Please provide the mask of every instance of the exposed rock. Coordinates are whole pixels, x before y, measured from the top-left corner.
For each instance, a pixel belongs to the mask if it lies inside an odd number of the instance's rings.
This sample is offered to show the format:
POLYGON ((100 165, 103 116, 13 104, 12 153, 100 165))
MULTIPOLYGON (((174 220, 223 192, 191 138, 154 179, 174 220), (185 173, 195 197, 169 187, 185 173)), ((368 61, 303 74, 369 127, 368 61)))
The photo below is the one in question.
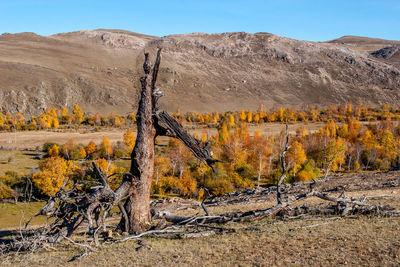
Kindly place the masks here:
POLYGON ((371 55, 377 58, 389 59, 390 58, 397 52, 400 50, 400 45, 396 45, 396 46, 385 47, 376 51, 372 52, 371 55))

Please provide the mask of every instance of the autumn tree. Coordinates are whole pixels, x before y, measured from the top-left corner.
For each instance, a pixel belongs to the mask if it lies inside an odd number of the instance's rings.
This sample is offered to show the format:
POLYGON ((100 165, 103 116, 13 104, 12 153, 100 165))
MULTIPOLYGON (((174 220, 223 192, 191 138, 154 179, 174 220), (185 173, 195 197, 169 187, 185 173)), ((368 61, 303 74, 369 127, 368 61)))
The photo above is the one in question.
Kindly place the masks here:
POLYGON ((161 176, 165 176, 166 174, 172 170, 172 166, 171 159, 163 153, 160 153, 156 155, 155 160, 155 184, 157 185, 159 181, 161 176))
POLYGON ((327 145, 324 149, 325 165, 325 177, 329 172, 331 168, 335 170, 337 169, 338 163, 339 163, 344 160, 346 149, 347 151, 347 145, 345 141, 341 138, 336 138, 338 139, 333 139, 329 141, 327 145))
POLYGON ((129 154, 131 153, 135 144, 135 140, 134 135, 132 130, 129 129, 124 133, 123 138, 123 144, 125 145, 126 149, 129 154))
POLYGON ((74 149, 76 145, 76 141, 73 139, 69 139, 66 143, 61 146, 61 152, 64 157, 65 158, 69 160, 70 159, 71 159, 73 149, 74 149))
POLYGON ((100 149, 99 149, 101 157, 107 158, 109 159, 112 155, 113 151, 110 140, 105 136, 104 135, 102 141, 100 145, 100 149))
POLYGON ((59 148, 57 144, 54 144, 52 148, 48 151, 48 154, 50 157, 54 157, 59 155, 59 148))
POLYGON ((63 107, 61 110, 61 123, 64 124, 68 124, 72 121, 72 117, 69 115, 68 110, 66 107, 63 107))
POLYGON ((73 162, 56 156, 47 158, 40 162, 39 166, 41 171, 33 174, 32 176, 32 180, 38 189, 44 194, 49 196, 53 196, 63 185, 67 188, 72 185, 73 181, 79 174, 79 168, 73 164, 73 162))
POLYGON ((292 166, 293 173, 293 177, 296 177, 296 170, 300 169, 301 166, 307 159, 306 155, 301 143, 297 141, 295 141, 291 144, 290 148, 287 153, 287 159, 289 163, 287 168, 292 168, 289 166, 292 166))
POLYGON ((97 151, 97 147, 95 143, 92 141, 90 141, 86 147, 86 153, 87 155, 91 155, 97 151))
POLYGON ((78 104, 75 104, 73 110, 72 114, 73 118, 73 121, 76 123, 81 123, 83 120, 83 116, 84 114, 82 110, 78 104))
POLYGON ((173 166, 172 175, 175 175, 176 170, 177 170, 179 174, 177 175, 181 178, 182 177, 185 166, 187 163, 192 157, 192 155, 186 146, 179 141, 173 138, 169 138, 169 146, 170 148, 168 152, 168 155, 173 166))
POLYGON ((272 155, 271 145, 269 142, 268 138, 266 136, 262 136, 260 131, 259 130, 255 131, 254 136, 249 148, 249 160, 258 171, 257 180, 257 184, 258 188, 260 186, 261 176, 263 174, 266 164, 269 162, 272 155))

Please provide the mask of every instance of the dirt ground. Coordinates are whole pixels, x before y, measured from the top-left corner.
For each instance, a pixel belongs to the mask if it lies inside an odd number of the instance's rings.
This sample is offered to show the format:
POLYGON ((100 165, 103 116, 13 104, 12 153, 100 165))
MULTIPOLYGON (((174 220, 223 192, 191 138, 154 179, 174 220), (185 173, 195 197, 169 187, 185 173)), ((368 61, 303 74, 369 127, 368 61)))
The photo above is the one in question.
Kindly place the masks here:
MULTIPOLYGON (((30 131, 8 132, 0 132, 0 147, 7 149, 34 149, 39 146, 40 147, 47 142, 52 142, 62 144, 68 140, 73 139, 78 143, 86 144, 92 141, 100 143, 104 135, 113 143, 120 141, 122 141, 125 130, 119 129, 107 129, 109 130, 95 131, 85 130, 62 132, 64 131, 30 131)), ((266 124, 252 125, 249 128, 250 134, 254 134, 254 130, 260 130, 262 134, 269 135, 278 134, 284 129, 284 125, 280 123, 264 123, 266 124)), ((297 128, 305 127, 308 132, 313 132, 324 126, 324 123, 298 123, 289 125, 289 131, 291 134, 295 134, 297 128)), ((203 133, 207 133, 211 135, 215 135, 217 131, 215 128, 201 128, 197 129, 192 129, 188 132, 193 133, 200 135, 203 133)), ((165 142, 169 139, 164 137, 159 138, 160 142, 165 142)))

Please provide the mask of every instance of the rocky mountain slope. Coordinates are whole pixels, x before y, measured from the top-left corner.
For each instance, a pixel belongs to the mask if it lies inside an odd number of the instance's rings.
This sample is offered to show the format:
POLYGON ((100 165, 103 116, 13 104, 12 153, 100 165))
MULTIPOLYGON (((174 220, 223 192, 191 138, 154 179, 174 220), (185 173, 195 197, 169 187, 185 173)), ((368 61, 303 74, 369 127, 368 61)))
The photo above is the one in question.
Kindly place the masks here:
POLYGON ((159 101, 166 110, 199 111, 255 109, 261 104, 271 107, 341 104, 349 101, 371 105, 389 104, 398 105, 400 98, 400 61, 399 42, 350 36, 322 43, 295 40, 266 33, 251 34, 238 32, 234 33, 210 34, 198 33, 168 36, 160 38, 119 30, 102 30, 81 31, 44 37, 32 33, 4 34, 0 36, 0 106, 2 111, 21 112, 26 115, 35 114, 50 106, 66 106, 70 108, 77 102, 85 111, 107 113, 114 111, 123 115, 135 109, 144 51, 154 52, 159 46, 163 48, 159 84, 166 96, 159 101))

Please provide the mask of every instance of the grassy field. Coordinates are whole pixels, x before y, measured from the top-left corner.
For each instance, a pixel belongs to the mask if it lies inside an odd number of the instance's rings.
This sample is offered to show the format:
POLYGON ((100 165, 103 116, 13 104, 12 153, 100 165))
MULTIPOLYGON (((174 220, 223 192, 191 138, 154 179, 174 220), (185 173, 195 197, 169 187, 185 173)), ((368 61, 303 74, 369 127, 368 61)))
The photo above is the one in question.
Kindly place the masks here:
MULTIPOLYGON (((67 261, 82 252, 81 248, 69 245, 53 250, 45 250, 38 253, 1 258, 1 266, 102 266, 272 266, 335 266, 339 265, 362 266, 398 266, 400 262, 400 218, 386 218, 362 216, 357 218, 321 217, 282 220, 266 219, 250 223, 232 224, 225 226, 237 229, 235 233, 228 233, 194 239, 175 239, 145 238, 153 250, 136 251, 138 244, 134 241, 112 244, 103 244, 94 252, 80 261, 69 263, 67 261)), ((389 204, 400 210, 400 199, 399 188, 393 189, 353 192, 346 194, 350 196, 379 196, 392 195, 390 199, 382 198, 370 202, 382 205, 389 204)), ((213 214, 230 211, 256 209, 271 205, 269 202, 260 203, 233 205, 221 207, 210 207, 209 211, 213 214)), ((319 204, 319 199, 310 199, 309 204, 319 204)))
POLYGON ((24 174, 30 173, 31 169, 38 167, 39 160, 34 157, 41 154, 39 152, 35 152, 15 150, 8 151, 6 150, 0 150, 0 176, 4 175, 5 172, 11 170, 20 173, 26 173, 24 174), (9 158, 13 159, 9 163, 9 158))
MULTIPOLYGON (((30 217, 34 215, 38 212, 40 208, 44 206, 45 202, 32 202, 28 203, 20 202, 16 204, 12 203, 0 203, 0 229, 4 230, 5 229, 15 229, 24 224, 30 217)), ((40 216, 32 220, 31 225, 39 225, 45 223, 46 219, 44 216, 40 216)))

